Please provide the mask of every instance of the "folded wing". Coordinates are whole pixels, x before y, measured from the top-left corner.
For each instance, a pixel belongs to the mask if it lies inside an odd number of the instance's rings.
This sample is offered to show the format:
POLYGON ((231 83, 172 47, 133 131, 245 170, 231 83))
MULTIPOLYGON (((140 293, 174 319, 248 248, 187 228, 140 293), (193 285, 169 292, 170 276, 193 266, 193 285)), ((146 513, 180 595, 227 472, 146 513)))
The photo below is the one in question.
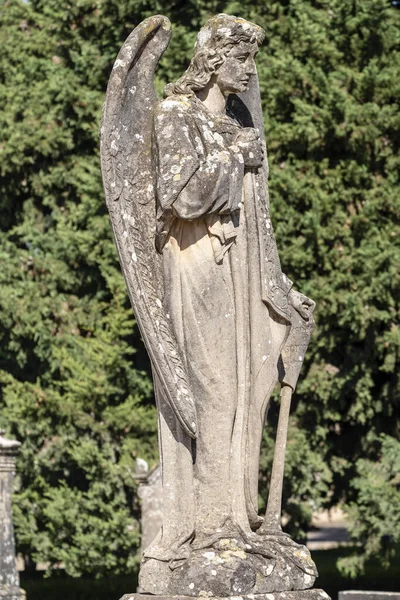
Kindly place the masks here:
POLYGON ((168 401, 186 432, 192 437, 196 437, 196 411, 182 357, 163 305, 164 287, 161 257, 155 248, 156 206, 155 187, 151 140, 154 108, 157 98, 154 87, 154 73, 161 56, 167 47, 171 36, 171 25, 166 17, 158 15, 147 19, 134 29, 119 52, 110 77, 104 106, 101 133, 101 162, 106 201, 122 269, 135 315, 155 372, 162 386, 168 401))

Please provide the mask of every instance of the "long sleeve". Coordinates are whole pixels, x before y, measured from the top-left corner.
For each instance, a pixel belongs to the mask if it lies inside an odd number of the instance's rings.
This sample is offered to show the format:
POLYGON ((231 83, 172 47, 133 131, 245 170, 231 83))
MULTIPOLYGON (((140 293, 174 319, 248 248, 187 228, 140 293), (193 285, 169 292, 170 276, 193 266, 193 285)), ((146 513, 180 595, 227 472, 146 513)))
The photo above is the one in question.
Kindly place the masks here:
POLYGON ((154 142, 157 170, 157 182, 158 212, 159 216, 169 211, 176 217, 187 220, 193 220, 211 214, 228 214, 237 209, 241 199, 241 192, 244 169, 243 158, 238 147, 233 145, 228 146, 222 136, 212 129, 214 124, 206 119, 202 113, 193 114, 191 102, 179 97, 162 101, 156 113, 154 123, 154 142))

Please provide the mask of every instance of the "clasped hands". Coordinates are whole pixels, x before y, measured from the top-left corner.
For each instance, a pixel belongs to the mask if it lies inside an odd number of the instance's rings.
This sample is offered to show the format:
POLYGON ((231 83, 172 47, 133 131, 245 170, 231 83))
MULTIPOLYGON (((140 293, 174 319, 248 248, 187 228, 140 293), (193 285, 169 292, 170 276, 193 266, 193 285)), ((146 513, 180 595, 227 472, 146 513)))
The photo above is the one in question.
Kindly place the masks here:
POLYGON ((240 150, 243 156, 245 166, 249 168, 257 168, 262 165, 264 154, 264 150, 262 140, 261 141, 259 130, 251 127, 247 127, 240 130, 236 138, 234 143, 240 150))

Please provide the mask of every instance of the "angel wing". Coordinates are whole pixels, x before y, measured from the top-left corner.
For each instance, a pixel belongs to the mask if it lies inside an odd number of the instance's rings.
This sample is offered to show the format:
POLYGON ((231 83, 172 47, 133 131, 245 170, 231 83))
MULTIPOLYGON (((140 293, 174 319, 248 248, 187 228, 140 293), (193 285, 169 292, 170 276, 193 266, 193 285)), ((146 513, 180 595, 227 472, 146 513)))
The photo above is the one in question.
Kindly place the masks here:
POLYGON ((156 204, 151 147, 152 124, 154 108, 157 98, 153 84, 154 73, 161 56, 167 47, 171 36, 171 25, 166 17, 158 15, 147 19, 135 28, 122 47, 115 62, 108 84, 101 129, 101 162, 105 195, 121 266, 137 321, 154 369, 169 402, 185 431, 192 437, 196 437, 196 414, 194 402, 180 351, 163 305, 164 288, 161 258, 155 248, 156 204))

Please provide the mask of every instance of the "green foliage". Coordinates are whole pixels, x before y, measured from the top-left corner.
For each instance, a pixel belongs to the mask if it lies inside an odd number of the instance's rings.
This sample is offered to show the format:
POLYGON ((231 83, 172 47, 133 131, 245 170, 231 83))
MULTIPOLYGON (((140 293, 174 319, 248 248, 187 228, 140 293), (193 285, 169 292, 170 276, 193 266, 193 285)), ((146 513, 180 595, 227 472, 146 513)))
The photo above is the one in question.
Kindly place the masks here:
MULTIPOLYGON (((317 492, 318 502, 328 506, 344 500, 357 504, 361 491, 352 481, 359 476, 356 466, 359 459, 377 460, 375 437, 382 433, 399 437, 399 326, 399 222, 400 204, 397 189, 399 182, 399 158, 400 12, 382 0, 339 2, 292 0, 288 2, 275 2, 264 12, 253 6, 243 15, 257 20, 267 31, 267 49, 260 53, 259 69, 271 168, 271 199, 282 263, 286 271, 301 289, 317 301, 317 328, 308 352, 307 361, 297 392, 296 428, 307 433, 308 452, 319 452, 332 477, 331 489, 317 492)), ((354 539, 364 543, 371 533, 371 540, 392 532, 392 518, 382 513, 379 533, 354 529, 354 539)), ((304 510, 305 498, 291 492, 299 514, 304 510)), ((313 464, 311 460, 307 478, 312 474, 313 464)), ((298 487, 296 476, 290 486, 298 487)), ((308 502, 314 494, 307 492, 308 502)))
POLYGON ((391 437, 382 435, 379 443, 378 460, 358 459, 356 466, 357 476, 352 480, 351 485, 356 492, 357 502, 351 502, 347 508, 352 524, 350 531, 352 538, 361 544, 361 551, 339 560, 339 566, 345 574, 354 577, 363 572, 366 563, 369 559, 379 556, 382 564, 387 568, 396 555, 396 548, 400 543, 400 442, 391 437))
POLYGON ((119 21, 112 13, 104 23, 88 5, 69 11, 67 5, 9 2, 3 6, 0 51, 3 73, 0 81, 2 146, 1 179, 2 224, 1 243, 0 350, 1 420, 23 444, 19 464, 19 488, 14 504, 18 549, 35 561, 64 562, 68 574, 125 572, 133 567, 139 543, 138 506, 134 474, 137 455, 154 461, 156 454, 156 415, 151 400, 151 383, 136 352, 141 347, 119 267, 104 205, 99 168, 98 127, 108 68, 121 40, 111 23, 119 21), (108 37, 98 39, 96 26, 117 39, 107 55, 102 49, 110 44, 108 37))
MULTIPOLYGON (((396 438, 399 434, 399 296, 399 248, 400 12, 386 0, 322 0, 238 1, 196 0, 169 3, 167 10, 158 0, 32 0, 28 3, 10 0, 0 7, 0 152, 1 267, 0 322, 0 423, 23 442, 19 466, 19 491, 14 498, 18 549, 40 561, 65 562, 69 574, 125 572, 132 567, 138 545, 138 511, 133 474, 135 456, 156 459, 156 418, 146 361, 120 273, 103 199, 98 157, 98 127, 108 76, 117 52, 132 28, 149 14, 164 13, 173 21, 174 36, 156 74, 156 89, 179 76, 187 64, 198 27, 211 15, 223 11, 248 18, 264 26, 267 36, 258 60, 269 154, 272 209, 284 271, 317 302, 317 326, 294 402, 285 485, 288 528, 303 537, 311 509, 346 501, 352 506, 353 534, 369 556, 395 528, 391 516, 382 510, 385 499, 396 497, 391 477, 372 465, 391 465, 393 451, 375 441, 383 433, 396 438), (369 488, 377 495, 377 481, 385 481, 375 507, 367 502, 369 488)), ((262 461, 262 500, 266 498, 273 428, 270 424, 262 461)))

